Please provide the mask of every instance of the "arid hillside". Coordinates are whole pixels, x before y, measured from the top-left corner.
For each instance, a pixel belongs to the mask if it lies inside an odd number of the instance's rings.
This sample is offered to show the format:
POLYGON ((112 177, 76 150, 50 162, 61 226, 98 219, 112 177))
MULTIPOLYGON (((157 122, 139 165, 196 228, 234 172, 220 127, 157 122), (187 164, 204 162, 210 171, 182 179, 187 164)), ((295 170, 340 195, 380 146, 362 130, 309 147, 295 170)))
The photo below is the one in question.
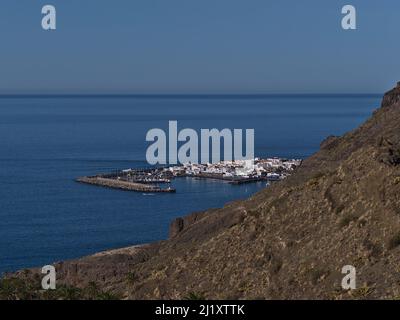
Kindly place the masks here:
MULTIPOLYGON (((283 181, 275 184, 245 201, 231 203, 222 208, 194 214, 171 223, 171 239, 142 247, 115 251, 57 264, 58 282, 64 284, 64 291, 80 288, 76 297, 82 298, 88 287, 94 287, 102 293, 130 299, 183 299, 187 298, 230 299, 382 299, 400 298, 400 85, 386 94, 380 107, 365 124, 341 137, 330 137, 321 143, 321 150, 305 161, 295 174, 283 181), (341 268, 346 265, 354 265, 357 271, 357 290, 345 291, 341 288, 341 268)), ((38 270, 26 270, 17 274, 19 281, 38 279, 38 270)), ((45 297, 43 292, 35 291, 36 284, 32 284, 28 289, 18 282, 31 298, 45 297)), ((70 297, 63 292, 64 299, 70 297)))

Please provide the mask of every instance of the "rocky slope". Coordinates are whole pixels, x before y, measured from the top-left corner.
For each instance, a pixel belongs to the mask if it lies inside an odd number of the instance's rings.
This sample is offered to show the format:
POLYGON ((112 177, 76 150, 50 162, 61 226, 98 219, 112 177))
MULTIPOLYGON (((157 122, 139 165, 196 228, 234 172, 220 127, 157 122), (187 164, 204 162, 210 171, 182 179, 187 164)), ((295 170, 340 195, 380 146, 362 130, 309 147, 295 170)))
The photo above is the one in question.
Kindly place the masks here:
MULTIPOLYGON (((329 137, 321 145, 321 150, 304 162, 297 172, 286 180, 275 184, 247 200, 228 204, 224 208, 191 215, 173 222, 171 226, 171 236, 169 240, 139 248, 100 255, 57 264, 59 282, 76 287, 84 287, 92 283, 123 298, 136 299, 183 299, 189 295, 211 299, 354 299, 395 298, 400 297, 400 83, 396 88, 386 94, 381 106, 365 124, 341 137, 329 137), (357 270, 357 290, 345 291, 341 289, 341 270, 344 265, 354 265, 357 270)), ((32 279, 36 269, 18 273, 19 279, 32 279)))

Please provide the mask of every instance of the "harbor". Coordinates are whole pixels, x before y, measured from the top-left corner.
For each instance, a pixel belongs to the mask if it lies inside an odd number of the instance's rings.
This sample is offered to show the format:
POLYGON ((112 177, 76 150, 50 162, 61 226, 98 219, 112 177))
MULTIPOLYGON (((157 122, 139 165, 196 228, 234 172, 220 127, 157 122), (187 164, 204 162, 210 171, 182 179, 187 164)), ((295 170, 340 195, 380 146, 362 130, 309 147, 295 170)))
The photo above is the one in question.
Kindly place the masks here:
POLYGON ((199 179, 210 179, 219 180, 234 185, 265 181, 267 185, 271 182, 279 181, 289 176, 297 167, 301 165, 302 160, 296 159, 271 158, 263 159, 255 158, 254 160, 223 161, 213 164, 209 163, 205 164, 186 164, 166 167, 140 168, 118 170, 114 172, 92 176, 81 177, 76 179, 77 182, 82 183, 116 189, 146 193, 175 193, 177 190, 171 187, 172 180, 184 177, 199 179))

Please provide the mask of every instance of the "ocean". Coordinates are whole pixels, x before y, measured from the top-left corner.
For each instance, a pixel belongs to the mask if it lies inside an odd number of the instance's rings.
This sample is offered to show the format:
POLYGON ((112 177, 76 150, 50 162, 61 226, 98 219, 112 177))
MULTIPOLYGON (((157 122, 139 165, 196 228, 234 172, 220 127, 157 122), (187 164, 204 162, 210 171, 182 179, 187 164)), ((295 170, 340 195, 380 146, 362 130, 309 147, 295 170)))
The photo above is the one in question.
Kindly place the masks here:
POLYGON ((36 266, 41 266, 62 260, 76 258, 105 250, 166 239, 169 225, 174 218, 197 211, 222 206, 229 201, 246 198, 265 187, 265 182, 235 186, 223 182, 181 178, 172 182, 178 193, 147 195, 74 183, 76 177, 129 168, 146 166, 145 155, 149 143, 145 141, 147 131, 153 128, 167 129, 169 120, 177 120, 179 128, 255 129, 255 154, 259 157, 274 157, 305 158, 318 150, 320 142, 329 135, 340 135, 355 128, 368 118, 380 104, 381 95, 317 95, 213 96, 24 96, 0 97, 0 273, 36 266))

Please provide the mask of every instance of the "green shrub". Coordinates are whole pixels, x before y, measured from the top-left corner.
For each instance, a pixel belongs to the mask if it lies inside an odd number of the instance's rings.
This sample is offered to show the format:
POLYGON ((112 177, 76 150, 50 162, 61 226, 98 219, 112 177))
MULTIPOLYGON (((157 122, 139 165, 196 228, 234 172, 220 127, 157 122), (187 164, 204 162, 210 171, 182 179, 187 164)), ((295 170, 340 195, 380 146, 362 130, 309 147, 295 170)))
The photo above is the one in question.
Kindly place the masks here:
POLYGON ((58 285, 56 290, 43 290, 41 287, 40 281, 30 279, 10 278, 0 279, 0 300, 117 300, 121 298, 118 295, 102 290, 93 282, 89 283, 89 285, 83 289, 64 285, 58 285))
POLYGON ((359 219, 359 215, 355 214, 348 214, 341 219, 339 223, 340 228, 342 228, 348 226, 351 222, 356 221, 359 219))
POLYGON ((133 285, 136 282, 137 278, 135 273, 133 272, 129 272, 126 277, 126 280, 129 285, 133 285))
POLYGON ((205 297, 201 294, 193 292, 190 292, 185 298, 185 300, 205 300, 205 297))

